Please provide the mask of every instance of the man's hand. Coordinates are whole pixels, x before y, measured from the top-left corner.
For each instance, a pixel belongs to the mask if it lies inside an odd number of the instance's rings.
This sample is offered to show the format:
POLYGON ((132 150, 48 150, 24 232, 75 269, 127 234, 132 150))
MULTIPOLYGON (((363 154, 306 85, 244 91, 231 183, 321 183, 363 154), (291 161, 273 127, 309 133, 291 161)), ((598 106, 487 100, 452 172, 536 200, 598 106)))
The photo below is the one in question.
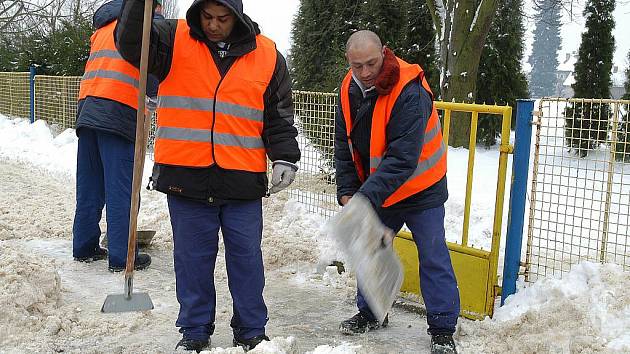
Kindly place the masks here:
POLYGON ((352 197, 353 196, 342 196, 340 199, 341 204, 344 206, 349 202, 352 197))
POLYGON ((276 193, 286 188, 292 183, 295 178, 296 172, 298 168, 295 164, 282 160, 278 160, 273 162, 271 182, 272 186, 270 190, 270 194, 276 193))

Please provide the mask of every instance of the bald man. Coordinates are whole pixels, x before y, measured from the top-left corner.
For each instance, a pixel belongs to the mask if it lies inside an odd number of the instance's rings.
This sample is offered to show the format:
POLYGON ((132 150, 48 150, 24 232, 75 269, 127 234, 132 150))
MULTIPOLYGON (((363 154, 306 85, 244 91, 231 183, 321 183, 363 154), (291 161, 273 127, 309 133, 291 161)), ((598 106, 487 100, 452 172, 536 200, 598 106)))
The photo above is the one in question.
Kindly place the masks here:
MULTIPOLYGON (((456 353, 456 347, 452 336, 455 331, 460 307, 458 289, 445 239, 444 222, 444 204, 448 197, 446 177, 446 148, 443 143, 439 119, 433 103, 431 91, 421 67, 398 59, 391 50, 383 46, 378 36, 370 31, 357 31, 347 40, 346 56, 350 69, 341 85, 339 103, 336 117, 335 148, 336 178, 338 203, 345 205, 357 193, 369 200, 383 223, 397 233, 405 223, 411 231, 418 250, 421 288, 427 311, 428 332, 431 336, 431 353, 456 353)), ((358 313, 340 324, 340 331, 345 334, 363 333, 388 326, 388 316, 382 323, 376 320, 359 287, 357 294, 358 313)))

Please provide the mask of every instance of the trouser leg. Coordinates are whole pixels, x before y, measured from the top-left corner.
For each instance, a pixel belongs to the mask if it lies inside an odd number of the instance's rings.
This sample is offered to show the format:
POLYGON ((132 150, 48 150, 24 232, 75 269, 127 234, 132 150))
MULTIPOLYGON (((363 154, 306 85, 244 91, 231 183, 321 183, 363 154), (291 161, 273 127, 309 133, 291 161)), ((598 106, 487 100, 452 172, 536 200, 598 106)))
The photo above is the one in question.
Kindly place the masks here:
POLYGON ((427 311, 427 320, 430 334, 453 334, 455 330, 460 309, 460 301, 458 288, 445 238, 444 221, 445 210, 443 205, 439 207, 408 214, 405 220, 412 233, 418 250, 420 278, 420 287, 427 311))
POLYGON ((263 290, 265 282, 261 245, 263 223, 262 218, 262 201, 258 199, 253 201, 231 202, 223 206, 221 210, 221 222, 226 254, 226 264, 228 276, 228 283, 233 301, 233 315, 231 323, 235 338, 248 339, 265 333, 265 326, 267 322, 267 309, 263 297, 263 290))
MULTIPOLYGON (((104 174, 105 196, 107 230, 109 261, 109 266, 124 267, 126 263, 129 234, 129 225, 134 156, 134 143, 120 136, 103 132, 97 132, 100 153, 104 174)), ((138 249, 136 246, 136 254, 138 249)))
POLYGON ((214 330, 214 325, 216 310, 216 296, 214 280, 214 273, 216 258, 218 250, 218 233, 220 225, 219 214, 219 207, 209 206, 203 203, 168 195, 168 204, 173 232, 174 246, 174 264, 176 279, 176 293, 180 308, 176 325, 185 338, 200 340, 207 340, 214 330))
POLYGON ((98 247, 101 230, 99 224, 105 202, 103 167, 101 160, 96 132, 88 128, 83 128, 78 131, 77 167, 76 172, 76 206, 73 227, 73 257, 79 258, 92 256, 98 247))

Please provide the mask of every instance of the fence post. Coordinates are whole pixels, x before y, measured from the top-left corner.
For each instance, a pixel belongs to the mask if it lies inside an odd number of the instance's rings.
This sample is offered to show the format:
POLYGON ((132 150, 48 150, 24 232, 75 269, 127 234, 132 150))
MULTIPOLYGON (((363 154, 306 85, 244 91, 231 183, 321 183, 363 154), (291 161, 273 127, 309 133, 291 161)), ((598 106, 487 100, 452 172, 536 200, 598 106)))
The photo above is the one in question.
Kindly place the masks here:
POLYGON ((532 123, 534 100, 517 100, 517 111, 515 137, 514 150, 512 167, 512 181, 510 191, 510 195, 507 234, 505 250, 501 300, 501 305, 503 305, 506 298, 516 292, 516 284, 520 266, 527 188, 532 130, 532 123))
POLYGON ((35 76, 36 72, 35 69, 35 65, 31 65, 30 68, 30 122, 34 124, 35 116, 35 76))

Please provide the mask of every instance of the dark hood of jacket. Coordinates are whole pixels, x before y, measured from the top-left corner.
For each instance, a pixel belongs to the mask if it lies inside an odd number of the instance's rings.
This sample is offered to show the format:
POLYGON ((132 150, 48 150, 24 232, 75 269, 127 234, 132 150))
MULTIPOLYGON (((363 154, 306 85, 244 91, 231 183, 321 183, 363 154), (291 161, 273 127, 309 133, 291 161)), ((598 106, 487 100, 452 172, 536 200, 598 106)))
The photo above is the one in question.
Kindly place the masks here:
MULTIPOLYGON (((231 34, 227 39, 226 42, 232 44, 236 44, 255 43, 255 36, 260 33, 260 30, 258 24, 254 22, 245 14, 243 12, 242 2, 239 0, 214 0, 230 9, 234 13, 237 18, 237 20, 231 34)), ((187 11, 186 18, 188 24, 191 29, 191 35, 195 38, 206 41, 205 35, 201 27, 200 18, 200 12, 202 7, 206 0, 195 0, 187 11)))
POLYGON ((98 29, 103 27, 117 19, 121 11, 123 3, 123 0, 114 0, 106 3, 97 9, 93 17, 93 24, 94 28, 98 29))

